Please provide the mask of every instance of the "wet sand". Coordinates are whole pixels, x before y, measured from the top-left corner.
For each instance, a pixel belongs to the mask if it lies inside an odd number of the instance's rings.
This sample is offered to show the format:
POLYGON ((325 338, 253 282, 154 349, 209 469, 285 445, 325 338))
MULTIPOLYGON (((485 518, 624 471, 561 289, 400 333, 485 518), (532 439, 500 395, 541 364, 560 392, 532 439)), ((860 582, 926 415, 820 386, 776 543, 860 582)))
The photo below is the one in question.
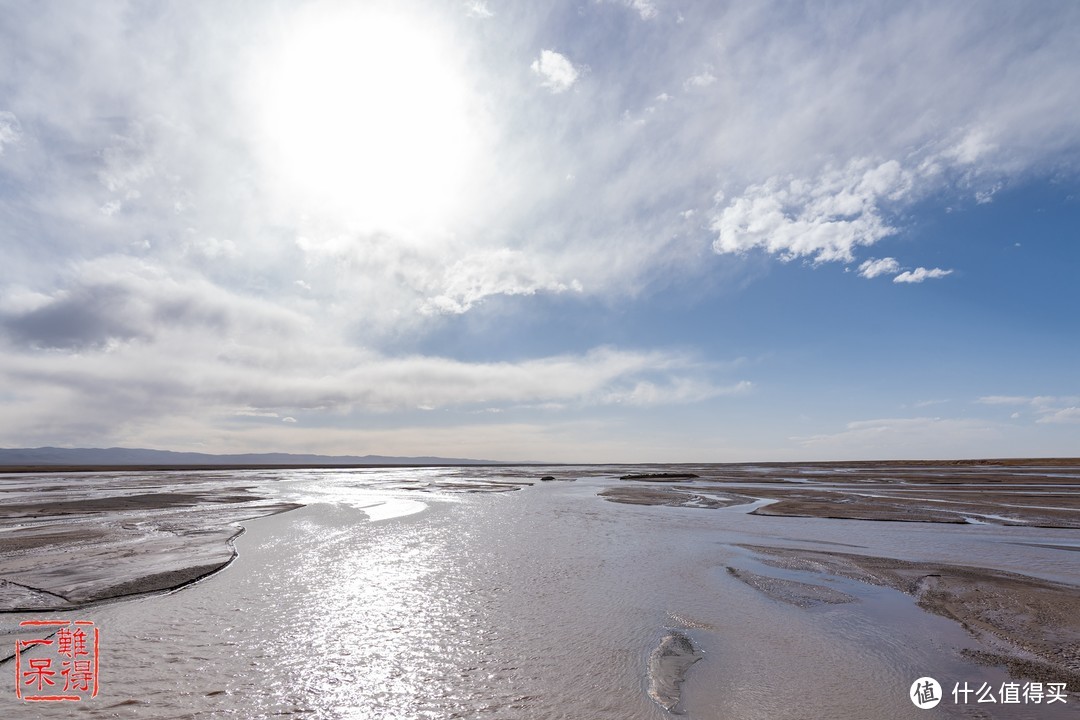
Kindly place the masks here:
MULTIPOLYGON (((725 681, 745 689, 747 678, 797 676, 816 688, 818 670, 863 677, 863 664, 845 659, 887 636, 859 630, 861 622, 893 618, 902 623, 930 620, 954 633, 943 662, 985 663, 988 676, 1080 685, 1080 590, 1069 575, 1040 566, 1047 580, 1024 576, 1025 544, 1074 560, 1080 545, 1072 530, 1030 531, 1057 511, 1065 523, 1080 475, 1046 464, 1016 466, 891 463, 831 466, 692 466, 692 473, 612 466, 370 473, 336 471, 60 474, 0 477, 0 608, 58 611, 175 589, 217 572, 236 557, 232 545, 247 520, 309 504, 307 509, 254 523, 240 550, 265 527, 263 557, 246 571, 243 560, 214 581, 148 602, 106 605, 95 610, 106 621, 141 607, 153 626, 161 608, 195 598, 191 613, 178 615, 179 637, 202 649, 209 640, 199 634, 229 622, 234 608, 253 603, 259 618, 277 611, 284 593, 296 592, 294 609, 339 607, 352 628, 357 607, 383 612, 367 630, 386 642, 381 668, 410 640, 417 643, 399 666, 412 673, 430 656, 431 626, 453 639, 434 653, 433 672, 441 673, 447 655, 477 643, 476 652, 508 647, 506 657, 463 658, 446 691, 455 697, 481 666, 493 682, 476 684, 476 702, 518 709, 558 697, 524 690, 559 674, 556 660, 569 641, 610 648, 613 672, 647 709, 595 717, 649 717, 682 711, 704 718, 725 695, 710 689, 725 681), (929 563, 935 549, 925 541, 990 533, 999 550, 970 556, 987 563, 1016 546, 1004 570, 964 566, 968 556, 954 552, 929 563), (382 498, 439 509, 411 520, 367 526, 360 512, 382 498), (815 633, 833 623, 863 640, 824 654, 815 633), (992 524, 996 528, 854 523, 845 520, 914 520, 919 502, 934 522, 992 524), (598 605, 565 639, 547 642, 566 623, 561 604, 580 610, 598 605), (287 570, 277 565, 282 547, 306 532, 312 536, 287 570), (454 636, 460 626, 473 627, 501 606, 506 611, 487 629, 454 636), (883 532, 896 541, 830 550, 883 532), (515 652, 532 642, 534 663, 520 671, 515 652), (233 578, 239 575, 252 582, 232 605, 233 578), (645 591, 655 577, 677 591, 645 591), (413 601, 403 610, 399 587, 410 587, 413 601), (626 631, 615 640, 598 629, 611 625, 626 631), (507 677, 523 684, 503 699, 507 677), (568 480, 576 483, 543 482, 544 472, 568 480), (609 607, 610 588, 627 601, 609 607), (459 593, 447 608, 437 599, 459 593), (362 584, 351 573, 367 566, 362 584), (668 563, 678 563, 679 572, 666 576, 668 563), (527 526, 534 533, 515 545, 527 526), (474 512, 487 518, 474 526, 474 512)), ((131 662, 160 651, 137 645, 131 662)), ((588 687, 589 672, 574 673, 588 687)), ((206 698, 221 689, 207 684, 206 698)))
MULTIPOLYGON (((260 492, 233 472, 203 470, 197 473, 8 476, 1 479, 5 502, 0 507, 0 612, 63 610, 182 587, 221 570, 235 558, 234 542, 246 520, 301 507, 260 492)), ((773 503, 752 510, 755 515, 775 518, 779 528, 784 517, 1008 525, 1059 528, 1080 528, 1080 490, 1074 461, 1026 463, 894 463, 830 465, 693 466, 693 472, 612 474, 610 468, 595 473, 604 479, 598 494, 606 501, 629 505, 716 510, 768 498, 773 503)), ((1007 668, 1015 678, 1080 686, 1080 587, 982 567, 912 561, 838 552, 740 544, 757 557, 756 571, 728 566, 726 573, 771 599, 804 609, 858 601, 828 584, 831 576, 904 591, 924 610, 960 623, 984 648, 966 651, 969 660, 1007 668), (799 580, 767 575, 769 568, 802 573, 799 580), (822 576, 822 582, 806 581, 808 572, 822 576)), ((648 696, 665 710, 677 709, 682 679, 702 655, 685 632, 669 629, 648 658, 648 696)), ((543 479, 536 468, 502 468, 488 477, 470 468, 427 482, 400 475, 379 485, 387 490, 440 493, 500 493, 525 488, 543 479)), ((592 474, 590 468, 561 469, 556 473, 567 480, 592 474)), ((1043 546, 1073 551, 1072 534, 1062 534, 1062 543, 1043 546)))
MULTIPOLYGON (((73 608, 109 599, 176 588, 224 568, 236 556, 231 544, 245 520, 298 507, 255 494, 250 486, 236 486, 228 469, 200 468, 200 472, 102 474, 95 467, 49 473, 50 482, 43 490, 39 478, 34 492, 18 493, 20 475, 3 477, 6 501, 0 509, 0 611, 73 608), (119 482, 116 493, 87 493, 96 481, 119 482)), ((622 475, 621 482, 598 493, 608 501, 625 504, 718 509, 765 499, 775 501, 753 511, 756 515, 950 523, 982 523, 1080 529, 1080 486, 1065 471, 1080 467, 1077 460, 1012 460, 1000 461, 680 466, 678 473, 659 467, 622 475)), ((537 467, 500 468, 500 478, 478 477, 476 469, 465 468, 435 484, 403 482, 387 484, 387 489, 417 492, 507 492, 529 486, 540 479, 537 467)), ((590 474, 584 466, 576 474, 590 474)))
POLYGON ((756 510, 756 514, 796 517, 822 517, 840 519, 951 523, 987 523, 1005 525, 1022 525, 1050 528, 1080 528, 1080 494, 1075 489, 1070 492, 1012 488, 1007 491, 997 491, 983 487, 955 490, 935 487, 884 487, 869 489, 865 487, 784 491, 765 490, 759 494, 779 501, 756 510))
POLYGON ((612 502, 639 505, 658 505, 679 507, 723 508, 753 502, 754 498, 726 492, 698 493, 695 488, 674 487, 615 487, 601 491, 598 495, 612 502))
MULTIPOLYGON (((839 576, 898 590, 912 596, 922 609, 958 622, 988 649, 967 653, 971 659, 987 664, 1005 666, 1016 679, 1066 683, 1070 689, 1080 688, 1080 587, 990 569, 934 563, 921 563, 845 553, 745 545, 759 555, 764 564, 779 568, 839 576)), ((757 581, 744 571, 732 571, 736 576, 770 596, 795 604, 807 593, 798 586, 817 589, 808 595, 837 592, 829 588, 769 578, 766 582, 757 581)))
POLYGON ((675 711, 681 699, 681 688, 687 672, 691 666, 703 657, 702 653, 695 647, 692 641, 684 632, 670 629, 650 655, 648 665, 649 686, 648 696, 661 707, 669 712, 675 711))
MULTIPOLYGON (((232 484, 209 489, 196 481, 190 491, 139 492, 137 484, 130 493, 101 497, 88 496, 94 484, 57 476, 54 486, 0 505, 0 612, 78 609, 104 601, 175 589, 207 577, 227 566, 236 556, 232 541, 243 531, 240 522, 292 509, 298 505, 274 501, 232 484)), ((168 478, 169 485, 184 487, 184 477, 168 478)))
POLYGON ((811 607, 823 604, 839 604, 856 601, 852 596, 832 588, 786 579, 771 577, 728 566, 728 573, 771 598, 800 607, 811 607))
MULTIPOLYGON (((243 532, 242 522, 302 507, 257 493, 253 485, 236 485, 235 467, 198 467, 189 469, 80 467, 21 474, 11 467, 0 470, 0 588, 0 612, 55 611, 83 608, 103 602, 182 588, 226 568, 235 558, 234 540, 243 532)), ((385 483, 385 489, 447 493, 506 492, 529 486, 538 477, 532 468, 507 468, 499 480, 479 476, 473 467, 466 467, 432 484, 419 482, 385 483)), ((246 471, 304 470, 292 467, 257 466, 246 471)), ((330 471, 359 469, 334 467, 330 471)))
MULTIPOLYGON (((1067 528, 1080 528, 1080 488, 1074 475, 1080 461, 1070 460, 883 463, 847 463, 824 467, 779 465, 693 469, 701 477, 683 485, 650 485, 639 481, 599 493, 610 501, 642 505, 718 508, 732 503, 699 501, 718 492, 735 499, 730 490, 773 501, 752 511, 759 516, 1067 528)), ((1048 682, 1065 682, 1070 689, 1080 688, 1080 587, 987 568, 915 562, 834 552, 755 546, 743 546, 759 554, 766 565, 852 579, 899 590, 913 597, 923 610, 957 621, 986 648, 965 653, 973 661, 1007 668, 1014 678, 1048 682)), ((728 567, 728 573, 772 599, 801 607, 849 602, 855 599, 830 587, 728 567)), ((1080 550, 1070 545, 1053 546, 1061 550, 1080 550)))
MULTIPOLYGON (((737 491, 775 502, 754 510, 755 515, 964 524, 981 523, 1056 528, 1080 528, 1080 487, 1074 475, 1080 460, 1030 460, 808 464, 777 464, 742 466, 687 466, 697 478, 672 487, 672 493, 663 494, 641 474, 609 499, 637 504, 674 505, 675 493, 694 494, 737 491), (738 485, 753 485, 753 490, 739 490, 738 485)), ((672 482, 671 478, 652 482, 672 482)))

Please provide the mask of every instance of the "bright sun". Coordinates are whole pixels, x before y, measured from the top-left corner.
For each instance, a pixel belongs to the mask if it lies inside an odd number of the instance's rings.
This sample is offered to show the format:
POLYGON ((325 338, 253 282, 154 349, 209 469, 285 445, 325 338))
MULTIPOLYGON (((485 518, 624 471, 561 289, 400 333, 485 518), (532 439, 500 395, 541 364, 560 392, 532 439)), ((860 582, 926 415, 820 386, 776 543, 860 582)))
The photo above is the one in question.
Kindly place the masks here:
POLYGON ((258 83, 262 153, 281 188, 307 211, 330 213, 355 227, 373 230, 416 230, 438 227, 450 220, 460 205, 464 182, 477 147, 468 91, 439 34, 422 22, 377 11, 316 5, 287 28, 272 59, 261 68, 258 83))

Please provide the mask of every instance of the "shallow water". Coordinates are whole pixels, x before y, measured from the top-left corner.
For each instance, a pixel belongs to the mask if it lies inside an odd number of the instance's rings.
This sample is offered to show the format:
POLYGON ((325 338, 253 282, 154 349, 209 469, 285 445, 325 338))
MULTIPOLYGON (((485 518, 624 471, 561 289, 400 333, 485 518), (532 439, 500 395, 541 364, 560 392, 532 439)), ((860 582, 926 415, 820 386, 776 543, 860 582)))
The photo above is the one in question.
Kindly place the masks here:
MULTIPOLYGON (((584 477, 573 483, 539 483, 515 492, 452 493, 439 485, 497 480, 509 470, 237 471, 228 482, 256 487, 280 499, 307 503, 302 509, 245 523, 248 531, 236 541, 239 558, 223 572, 180 591, 48 617, 87 617, 101 629, 101 692, 93 702, 22 704, 0 683, 0 710, 11 717, 162 718, 188 717, 439 718, 670 718, 646 693, 648 657, 668 628, 683 628, 705 655, 688 673, 681 708, 689 717, 701 719, 927 717, 906 698, 910 684, 919 676, 934 675, 948 690, 955 681, 1003 683, 1004 672, 966 663, 957 650, 977 645, 955 623, 922 612, 902 593, 849 580, 765 566, 736 543, 810 548, 985 566, 1080 583, 1080 554, 1055 547, 1080 542, 1079 531, 984 525, 938 525, 752 516, 745 505, 718 510, 620 505, 595 496, 617 476, 584 477), (777 577, 825 584, 857 598, 855 603, 802 608, 774 601, 726 573, 729 565, 777 577), (399 489, 419 480, 430 492, 399 489)), ((992 707, 943 703, 933 712, 956 717, 1075 717, 1073 698, 1066 707, 992 707)), ((170 480, 145 474, 147 488, 170 480)), ((6 626, 28 616, 8 615, 6 626)), ((544 469, 527 469, 537 479, 544 469)))

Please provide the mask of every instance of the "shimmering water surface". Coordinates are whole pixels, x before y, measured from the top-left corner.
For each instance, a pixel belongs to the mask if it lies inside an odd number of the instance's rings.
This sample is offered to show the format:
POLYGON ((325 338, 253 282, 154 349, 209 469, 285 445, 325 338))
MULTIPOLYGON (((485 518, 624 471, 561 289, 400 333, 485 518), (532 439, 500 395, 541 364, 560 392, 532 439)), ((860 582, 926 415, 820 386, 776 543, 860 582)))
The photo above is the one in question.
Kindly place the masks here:
MULTIPOLYGON (((96 622, 102 633, 100 696, 88 702, 19 704, 8 681, 0 683, 0 711, 11 717, 163 718, 208 717, 615 719, 671 717, 646 695, 648 655, 668 628, 682 628, 705 653, 686 678, 681 709, 691 718, 927 718, 906 699, 915 678, 930 674, 943 682, 1003 682, 1004 672, 969 664, 958 649, 978 646, 957 624, 920 611, 909 598, 895 591, 839 578, 813 579, 856 597, 859 602, 803 608, 776 602, 726 573, 727 566, 807 581, 807 574, 764 567, 737 543, 811 548, 991 567, 1080 583, 1080 554, 1060 547, 1080 544, 1080 531, 995 526, 873 522, 753 516, 745 505, 716 510, 614 504, 596 494, 617 482, 617 473, 557 471, 576 482, 539 483, 513 492, 456 492, 453 483, 496 482, 506 470, 238 471, 230 479, 278 498, 306 504, 301 509, 244 523, 248 531, 236 541, 239 558, 224 571, 179 591, 47 617, 85 617, 96 622)), ((952 708, 945 702, 931 713, 961 717, 1074 717, 1076 708, 952 708)), ((9 626, 28 616, 8 615, 2 621, 9 626)), ((534 479, 548 471, 516 469, 534 479)))

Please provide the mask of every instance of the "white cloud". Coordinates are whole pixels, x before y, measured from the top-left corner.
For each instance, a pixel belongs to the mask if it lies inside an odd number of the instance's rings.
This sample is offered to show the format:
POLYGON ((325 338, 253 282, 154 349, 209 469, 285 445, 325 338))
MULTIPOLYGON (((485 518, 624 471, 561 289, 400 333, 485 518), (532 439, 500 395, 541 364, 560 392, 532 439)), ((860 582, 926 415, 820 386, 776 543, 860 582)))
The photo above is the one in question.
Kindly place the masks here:
POLYGON ((718 234, 712 248, 719 253, 744 253, 758 247, 785 260, 812 256, 816 262, 835 261, 852 262, 855 247, 872 245, 896 231, 884 221, 881 204, 903 200, 912 190, 912 174, 895 161, 876 163, 867 159, 859 159, 838 170, 828 170, 812 180, 789 177, 773 177, 763 183, 747 187, 742 194, 729 202, 714 215, 710 228, 718 234))
POLYGON ((284 423, 293 424, 297 423, 297 422, 296 418, 289 416, 287 416, 280 419, 284 423))
POLYGON ((879 259, 869 259, 860 264, 859 269, 859 275, 865 278, 871 279, 884 274, 894 274, 900 272, 900 266, 897 260, 890 257, 879 259))
POLYGON ((912 271, 906 271, 893 278, 893 283, 920 283, 927 279, 936 279, 945 277, 953 273, 953 270, 947 270, 939 268, 928 269, 923 267, 918 267, 912 271))
POLYGON ((583 288, 579 281, 564 283, 531 258, 522 253, 503 248, 498 250, 471 254, 448 265, 440 276, 436 278, 427 299, 422 302, 420 312, 424 314, 458 314, 466 312, 484 299, 494 295, 514 296, 533 295, 539 292, 561 293, 570 292, 582 292, 583 288))
POLYGON ((12 113, 8 111, 0 111, 0 156, 4 151, 4 145, 17 143, 21 135, 21 131, 19 122, 16 116, 12 113))
POLYGON ((563 55, 555 51, 546 49, 541 51, 540 55, 531 65, 531 70, 541 78, 541 84, 555 94, 564 92, 574 85, 580 74, 579 70, 563 55))

